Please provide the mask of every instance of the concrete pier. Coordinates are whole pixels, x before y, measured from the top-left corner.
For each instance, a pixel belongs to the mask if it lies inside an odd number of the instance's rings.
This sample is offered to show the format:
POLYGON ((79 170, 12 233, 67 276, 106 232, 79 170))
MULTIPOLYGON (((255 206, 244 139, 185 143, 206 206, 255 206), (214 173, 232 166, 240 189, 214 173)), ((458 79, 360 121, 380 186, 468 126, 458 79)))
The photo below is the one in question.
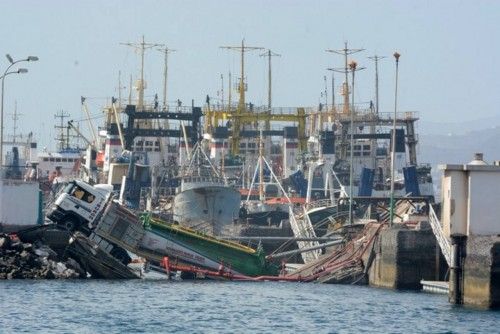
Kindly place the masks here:
POLYGON ((453 252, 450 279, 450 290, 449 299, 452 303, 484 308, 500 308, 500 226, 499 222, 500 212, 500 161, 491 166, 483 160, 483 154, 477 153, 473 161, 463 165, 444 165, 439 167, 444 171, 442 186, 442 215, 443 229, 446 236, 452 240, 453 252))
POLYGON ((469 236, 467 241, 466 254, 464 265, 463 300, 464 304, 484 308, 500 308, 500 236, 469 236))
POLYGON ((392 228, 388 228, 381 231, 375 246, 375 259, 369 271, 369 285, 377 287, 382 287, 396 289, 403 289, 420 290, 422 287, 420 280, 436 280, 439 276, 439 267, 438 246, 434 235, 430 227, 427 223, 420 223, 421 228, 415 229, 410 229, 404 225, 400 224, 396 224, 392 228))

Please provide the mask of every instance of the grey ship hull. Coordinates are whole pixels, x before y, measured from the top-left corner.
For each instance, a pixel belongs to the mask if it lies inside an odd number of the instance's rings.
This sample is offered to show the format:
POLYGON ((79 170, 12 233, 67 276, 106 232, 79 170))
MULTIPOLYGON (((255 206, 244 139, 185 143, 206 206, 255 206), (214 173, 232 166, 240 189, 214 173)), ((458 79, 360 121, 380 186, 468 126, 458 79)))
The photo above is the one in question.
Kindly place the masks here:
POLYGON ((175 196, 173 212, 174 221, 176 221, 182 226, 189 227, 199 231, 214 235, 221 235, 225 228, 233 224, 234 219, 238 218, 240 203, 240 193, 233 189, 225 186, 212 185, 206 186, 196 187, 182 191, 175 196))

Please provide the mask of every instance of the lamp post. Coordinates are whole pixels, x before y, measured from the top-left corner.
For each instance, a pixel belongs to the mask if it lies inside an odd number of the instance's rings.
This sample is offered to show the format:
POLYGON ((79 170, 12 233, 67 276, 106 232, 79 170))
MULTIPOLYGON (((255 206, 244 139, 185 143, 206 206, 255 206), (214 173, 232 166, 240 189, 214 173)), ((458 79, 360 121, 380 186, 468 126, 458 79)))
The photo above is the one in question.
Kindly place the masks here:
POLYGON ((354 153, 353 155, 354 147, 354 116, 355 112, 354 103, 354 86, 355 72, 364 69, 364 67, 358 67, 356 61, 352 60, 349 64, 349 68, 352 74, 352 85, 351 100, 350 123, 350 177, 349 184, 350 182, 349 191, 349 224, 353 225, 353 214, 352 210, 353 200, 353 193, 354 167, 353 169, 354 161, 354 153))
POLYGON ((15 74, 27 73, 29 71, 25 68, 21 68, 16 71, 9 71, 13 65, 21 62, 38 61, 38 57, 34 56, 30 56, 24 59, 14 61, 12 57, 8 53, 6 56, 10 64, 6 69, 1 77, 2 82, 1 87, 1 93, 0 116, 0 166, 3 165, 3 140, 4 118, 4 84, 6 75, 15 74))
POLYGON ((396 128, 397 106, 398 79, 398 68, 400 55, 397 51, 393 55, 395 59, 396 63, 395 91, 394 117, 393 122, 391 156, 391 173, 390 196, 390 215, 389 226, 393 226, 394 216, 394 188, 395 166, 395 159, 396 137, 396 128))

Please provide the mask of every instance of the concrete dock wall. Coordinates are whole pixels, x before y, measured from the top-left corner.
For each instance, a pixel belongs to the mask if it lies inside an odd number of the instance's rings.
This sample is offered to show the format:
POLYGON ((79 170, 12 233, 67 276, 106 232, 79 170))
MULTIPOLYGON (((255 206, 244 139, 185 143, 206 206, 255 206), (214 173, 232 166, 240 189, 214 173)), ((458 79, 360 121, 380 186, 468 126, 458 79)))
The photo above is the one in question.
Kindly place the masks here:
POLYGON ((499 198, 500 180, 500 161, 496 161, 493 165, 488 165, 483 159, 482 153, 476 153, 473 161, 463 165, 444 165, 440 166, 444 173, 442 193, 443 203, 442 219, 445 236, 451 238, 453 255, 450 276, 450 302, 484 308, 500 308, 500 226, 498 218, 500 214, 499 198))
POLYGON ((464 304, 482 308, 500 308, 500 236, 469 236, 467 241, 466 254, 464 265, 464 285, 463 298, 464 304))
POLYGON ((40 203, 39 194, 39 187, 38 182, 25 182, 21 180, 0 180, 0 229, 7 231, 14 229, 36 225, 39 221, 39 207, 40 203))
POLYGON ((421 225, 426 228, 418 230, 411 230, 402 225, 398 224, 391 228, 383 230, 380 234, 374 248, 375 252, 375 258, 369 271, 369 284, 372 286, 396 289, 404 289, 421 290, 420 280, 428 280, 435 280, 439 273, 438 263, 439 259, 438 246, 434 235, 431 229, 425 224, 421 225))

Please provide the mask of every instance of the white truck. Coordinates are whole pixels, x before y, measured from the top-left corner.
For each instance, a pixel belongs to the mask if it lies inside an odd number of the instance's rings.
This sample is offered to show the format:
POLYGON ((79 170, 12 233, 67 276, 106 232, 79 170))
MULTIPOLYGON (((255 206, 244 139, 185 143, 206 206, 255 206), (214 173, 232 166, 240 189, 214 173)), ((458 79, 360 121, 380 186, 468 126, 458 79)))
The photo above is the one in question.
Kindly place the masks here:
POLYGON ((75 180, 68 183, 60 193, 51 208, 47 213, 47 217, 56 224, 71 232, 76 231, 82 232, 102 249, 126 265, 132 260, 126 251, 112 242, 101 237, 95 233, 95 228, 99 223, 106 209, 112 201, 113 197, 112 190, 112 186, 106 185, 96 185, 92 186, 82 181, 75 180))
POLYGON ((103 210, 112 199, 112 186, 106 185, 105 184, 92 186, 84 182, 75 180, 68 183, 59 194, 52 207, 47 214, 47 217, 54 222, 70 231, 78 230, 83 231, 88 233, 98 221, 103 210))

